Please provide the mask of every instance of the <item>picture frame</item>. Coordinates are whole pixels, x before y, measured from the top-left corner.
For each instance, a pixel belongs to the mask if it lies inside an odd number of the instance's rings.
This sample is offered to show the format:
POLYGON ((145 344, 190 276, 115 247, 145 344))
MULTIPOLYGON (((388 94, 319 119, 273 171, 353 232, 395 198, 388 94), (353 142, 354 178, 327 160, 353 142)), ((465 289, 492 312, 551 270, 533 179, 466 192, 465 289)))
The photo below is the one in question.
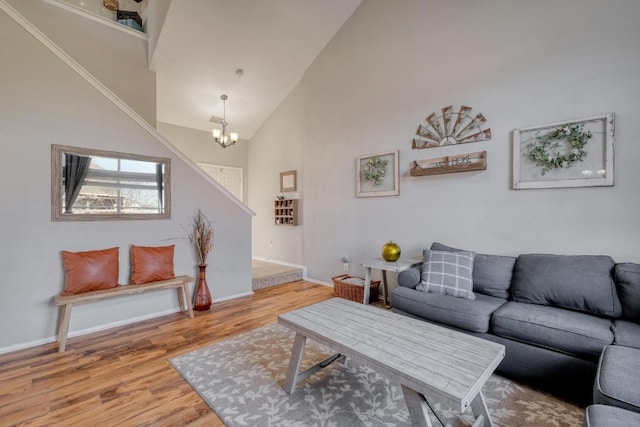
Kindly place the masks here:
POLYGON ((297 170, 293 170, 280 173, 280 192, 293 192, 297 191, 297 170))
POLYGON ((368 197, 395 196, 399 195, 399 150, 380 153, 357 157, 356 162, 356 197, 368 197))
POLYGON ((512 188, 516 190, 523 189, 558 188, 569 188, 614 185, 614 155, 615 113, 609 113, 603 115, 517 129, 513 130, 512 163, 512 188))

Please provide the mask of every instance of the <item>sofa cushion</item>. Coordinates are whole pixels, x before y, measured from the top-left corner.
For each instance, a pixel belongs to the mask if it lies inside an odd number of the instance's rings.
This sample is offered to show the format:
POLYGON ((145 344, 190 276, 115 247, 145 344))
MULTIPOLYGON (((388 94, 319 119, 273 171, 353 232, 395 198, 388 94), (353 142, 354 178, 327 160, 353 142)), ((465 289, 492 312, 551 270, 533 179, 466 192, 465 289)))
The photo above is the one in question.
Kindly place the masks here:
POLYGON ((476 299, 472 300, 433 293, 427 293, 404 287, 395 287, 391 293, 392 306, 396 309, 424 319, 448 325, 473 332, 488 332, 491 314, 507 301, 503 299, 488 296, 480 294, 476 295, 476 299))
POLYGON ((465 251, 453 252, 443 251, 425 250, 423 253, 423 258, 421 282, 415 287, 418 291, 430 292, 475 300, 475 296, 473 292, 473 282, 472 278, 473 270, 474 253, 465 251))
POLYGON ((593 397, 594 403, 615 406, 635 411, 640 413, 640 387, 637 386, 640 381, 640 350, 638 349, 615 345, 605 347, 600 358, 594 386, 593 397))
POLYGON ((587 406, 585 413, 583 427, 619 427, 640 426, 640 413, 635 412, 612 406, 597 404, 587 406))
POLYGON ((618 319, 613 322, 614 344, 630 347, 640 348, 640 324, 618 319))
POLYGON ((397 285, 410 288, 415 288, 419 284, 421 280, 421 273, 422 269, 419 265, 419 267, 413 267, 407 270, 400 272, 397 277, 397 285))
POLYGON ((636 322, 640 322, 640 264, 628 263, 619 263, 615 265, 614 273, 614 277, 617 287, 622 309, 622 317, 636 322))
POLYGON ((501 307, 493 314, 491 322, 491 333, 496 335, 534 345, 556 350, 587 359, 596 360, 605 346, 613 342, 613 335, 610 329, 612 324, 610 320, 562 309, 552 307, 514 302, 509 302, 501 307))
MULTIPOLYGON (((474 261, 473 278, 473 290, 487 295, 505 299, 509 298, 509 288, 511 284, 513 269, 516 259, 515 257, 494 255, 480 254, 476 253, 474 261)), ((437 242, 434 242, 431 247, 432 250, 449 251, 460 251, 460 249, 452 248, 437 242)))
POLYGON ((612 278, 614 263, 613 259, 607 256, 567 256, 540 254, 525 254, 518 257, 515 266, 511 290, 514 301, 519 302, 552 306, 571 309, 608 317, 619 317, 622 311, 621 307, 612 278))

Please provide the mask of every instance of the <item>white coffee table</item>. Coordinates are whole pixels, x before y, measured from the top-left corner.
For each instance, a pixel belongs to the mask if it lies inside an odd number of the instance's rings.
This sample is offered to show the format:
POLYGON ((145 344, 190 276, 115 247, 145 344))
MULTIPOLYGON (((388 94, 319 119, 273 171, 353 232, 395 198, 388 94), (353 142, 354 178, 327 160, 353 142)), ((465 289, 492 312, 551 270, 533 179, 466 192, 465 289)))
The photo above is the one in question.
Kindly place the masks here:
POLYGON ((386 271, 389 271, 398 273, 409 269, 413 267, 421 265, 423 261, 422 258, 408 259, 400 259, 395 262, 388 262, 381 258, 376 258, 372 259, 368 259, 361 262, 361 265, 366 268, 365 274, 364 295, 363 304, 368 304, 370 295, 371 273, 371 269, 377 269, 382 271, 382 277, 383 281, 382 286, 382 293, 385 306, 387 305, 388 292, 386 271))
POLYGON ((481 390, 486 381, 504 358, 505 350, 503 345, 381 309, 338 298, 333 299, 280 315, 277 322, 296 332, 284 387, 286 393, 293 393, 297 383, 337 360, 343 360, 347 357, 366 365, 400 384, 410 413, 412 426, 431 426, 429 411, 436 402, 463 412, 470 406, 476 418, 475 426, 491 426, 492 422, 481 390), (338 353, 304 372, 299 372, 305 344, 307 337, 334 350, 338 353))

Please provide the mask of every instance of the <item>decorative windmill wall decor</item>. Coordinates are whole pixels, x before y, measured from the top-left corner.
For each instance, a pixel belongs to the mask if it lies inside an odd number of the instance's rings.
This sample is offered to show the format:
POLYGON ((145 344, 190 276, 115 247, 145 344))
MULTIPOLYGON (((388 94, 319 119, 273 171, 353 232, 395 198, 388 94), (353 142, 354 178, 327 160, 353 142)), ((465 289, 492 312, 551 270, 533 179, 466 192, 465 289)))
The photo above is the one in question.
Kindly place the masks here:
POLYGON ((471 113, 472 108, 467 106, 462 105, 457 112, 453 110, 453 105, 442 108, 442 115, 438 115, 434 112, 426 118, 427 126, 419 125, 416 134, 419 138, 413 140, 412 149, 419 149, 433 148, 450 145, 469 143, 491 139, 491 128, 483 129, 482 128, 486 121, 485 117, 479 112, 474 118, 471 113))

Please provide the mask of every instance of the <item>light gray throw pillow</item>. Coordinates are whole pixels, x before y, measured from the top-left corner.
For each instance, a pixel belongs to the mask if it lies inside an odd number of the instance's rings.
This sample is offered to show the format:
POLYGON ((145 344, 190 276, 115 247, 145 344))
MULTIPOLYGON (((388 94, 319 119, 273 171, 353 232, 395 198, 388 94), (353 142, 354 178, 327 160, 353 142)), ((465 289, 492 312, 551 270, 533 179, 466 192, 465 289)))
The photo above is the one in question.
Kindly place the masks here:
MULTIPOLYGON (((514 265, 516 261, 516 257, 476 253, 474 260, 473 283, 475 292, 504 299, 508 299, 514 265)), ((450 247, 437 242, 434 242, 429 249, 434 250, 456 252, 462 250, 450 247)))
POLYGON ((454 252, 430 250, 425 250, 423 253, 424 260, 423 261, 421 281, 415 288, 421 291, 447 295, 475 300, 475 295, 473 292, 473 266, 475 254, 473 252, 463 251, 454 252))

